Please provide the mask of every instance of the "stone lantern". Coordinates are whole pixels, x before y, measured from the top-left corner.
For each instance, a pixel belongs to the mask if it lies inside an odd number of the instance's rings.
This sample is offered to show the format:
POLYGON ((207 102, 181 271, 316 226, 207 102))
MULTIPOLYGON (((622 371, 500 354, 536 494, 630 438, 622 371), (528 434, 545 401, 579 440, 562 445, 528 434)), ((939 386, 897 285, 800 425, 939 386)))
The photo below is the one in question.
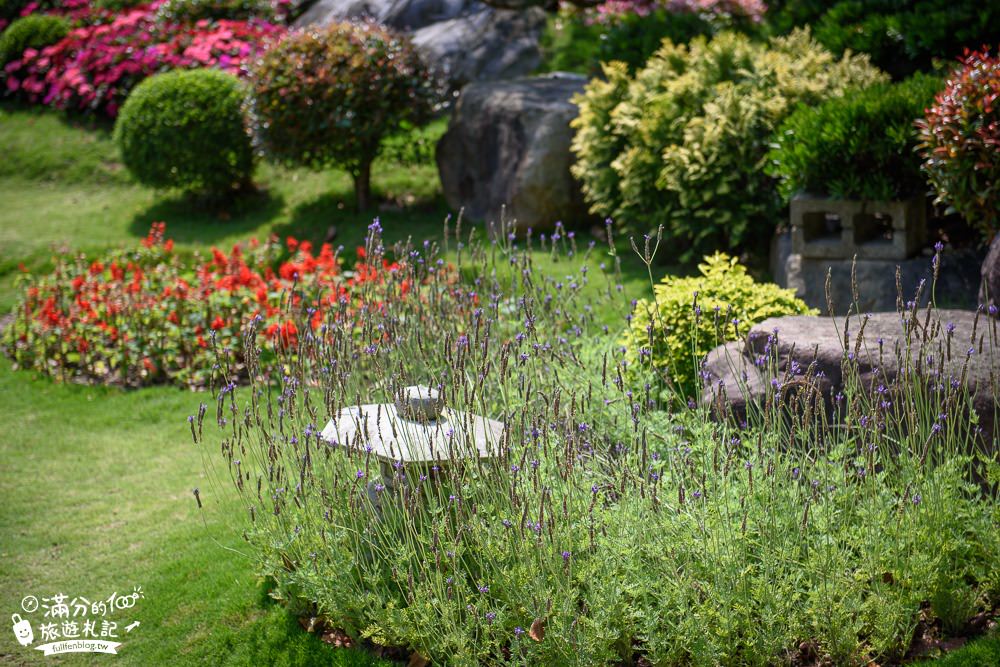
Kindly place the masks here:
POLYGON ((321 434, 324 440, 337 445, 362 449, 370 446, 372 455, 380 462, 382 475, 387 481, 393 479, 392 468, 395 464, 425 467, 444 465, 457 460, 493 458, 499 455, 504 426, 501 422, 447 407, 436 390, 420 385, 405 387, 393 403, 360 405, 342 409, 327 423, 321 434))

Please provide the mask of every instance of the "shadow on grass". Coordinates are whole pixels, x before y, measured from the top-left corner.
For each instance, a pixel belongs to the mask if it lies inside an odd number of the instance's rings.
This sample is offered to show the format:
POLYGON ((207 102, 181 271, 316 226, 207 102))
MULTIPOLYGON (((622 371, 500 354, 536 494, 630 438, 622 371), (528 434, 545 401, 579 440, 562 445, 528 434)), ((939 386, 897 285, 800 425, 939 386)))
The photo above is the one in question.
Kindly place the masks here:
POLYGON ((137 237, 146 237, 153 222, 165 222, 169 231, 169 237, 180 243, 210 243, 224 237, 249 233, 271 222, 285 207, 285 198, 273 189, 262 189, 223 205, 181 194, 165 196, 134 216, 129 226, 130 233, 137 237))
POLYGON ((350 202, 345 202, 341 193, 331 191, 294 208, 287 223, 276 226, 273 230, 281 239, 291 235, 298 239, 306 239, 318 244, 327 241, 332 226, 336 233, 332 240, 334 247, 341 245, 349 251, 362 244, 374 219, 378 218, 384 231, 383 237, 387 243, 404 240, 410 235, 416 240, 441 237, 444 220, 451 212, 441 197, 410 207, 392 207, 386 204, 376 205, 369 210, 360 212, 354 209, 350 202))

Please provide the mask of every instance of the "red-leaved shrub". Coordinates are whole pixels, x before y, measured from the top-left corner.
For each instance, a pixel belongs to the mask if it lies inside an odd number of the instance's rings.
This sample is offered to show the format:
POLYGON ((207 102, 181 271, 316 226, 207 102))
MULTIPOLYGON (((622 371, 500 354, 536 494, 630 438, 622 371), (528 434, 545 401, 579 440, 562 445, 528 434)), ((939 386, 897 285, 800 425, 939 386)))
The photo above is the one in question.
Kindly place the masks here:
POLYGON ((937 194, 937 201, 944 203, 964 217, 968 223, 990 237, 1000 228, 1000 58, 984 49, 980 52, 966 52, 959 67, 948 80, 943 91, 938 94, 934 105, 927 110, 924 119, 918 121, 924 169, 937 194))

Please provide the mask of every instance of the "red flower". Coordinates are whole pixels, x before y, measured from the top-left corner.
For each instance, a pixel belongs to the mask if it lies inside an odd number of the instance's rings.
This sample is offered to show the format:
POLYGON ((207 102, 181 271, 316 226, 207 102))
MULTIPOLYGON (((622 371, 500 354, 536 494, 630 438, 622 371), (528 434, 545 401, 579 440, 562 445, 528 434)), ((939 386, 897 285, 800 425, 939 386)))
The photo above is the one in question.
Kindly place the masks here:
POLYGON ((225 327, 226 323, 224 319, 220 316, 216 316, 210 325, 213 330, 219 330, 225 327))

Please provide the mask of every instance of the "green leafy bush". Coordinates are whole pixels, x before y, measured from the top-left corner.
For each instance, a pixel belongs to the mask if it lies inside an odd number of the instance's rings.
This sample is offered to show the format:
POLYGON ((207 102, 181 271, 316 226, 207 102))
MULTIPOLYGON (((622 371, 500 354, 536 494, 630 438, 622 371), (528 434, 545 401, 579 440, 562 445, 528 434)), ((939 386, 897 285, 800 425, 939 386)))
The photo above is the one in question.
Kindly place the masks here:
POLYGON ((639 69, 661 45, 665 38, 676 44, 687 43, 696 36, 714 33, 712 24, 695 12, 671 12, 661 9, 646 15, 626 13, 606 23, 589 20, 587 12, 574 8, 564 10, 549 19, 542 43, 545 59, 544 70, 549 71, 570 71, 591 75, 600 73, 600 64, 614 60, 625 62, 631 72, 639 69))
POLYGON ((383 139, 406 123, 416 127, 428 121, 440 93, 438 83, 408 39, 372 22, 341 23, 290 33, 266 53, 257 64, 253 76, 256 115, 259 122, 259 132, 270 155, 284 162, 318 168, 334 164, 348 171, 354 179, 357 204, 361 210, 369 206, 371 163, 379 153, 383 139))
POLYGON ((989 238, 1000 228, 1000 104, 1000 57, 988 53, 972 52, 965 55, 962 65, 950 76, 943 90, 918 124, 920 129, 920 146, 924 160, 923 167, 937 194, 937 200, 960 214, 971 225, 980 230, 989 238))
POLYGON ((93 4, 102 9, 114 11, 120 11, 136 7, 142 4, 145 4, 143 0, 95 0, 93 4))
POLYGON ((244 116, 245 88, 235 76, 217 70, 179 70, 153 76, 140 83, 128 97, 120 112, 115 126, 114 139, 121 152, 124 163, 137 180, 149 186, 223 195, 250 184, 253 167, 253 151, 244 116))
POLYGON ((276 20, 283 9, 271 0, 166 0, 156 11, 157 19, 163 21, 192 23, 203 19, 212 20, 226 19, 237 20, 246 20, 252 18, 260 18, 271 21, 276 20))
POLYGON ((771 179, 763 171, 771 132, 799 104, 816 104, 851 87, 863 87, 886 79, 864 56, 851 56, 838 60, 814 42, 806 31, 798 31, 764 46, 738 34, 722 33, 711 40, 697 38, 687 46, 666 43, 634 77, 621 62, 604 65, 605 78, 593 80, 577 100, 580 106, 572 148, 577 158, 573 170, 594 213, 611 218, 631 229, 648 230, 662 224, 683 262, 719 249, 735 249, 754 242, 767 243, 781 207, 771 179))
POLYGON ((787 200, 799 191, 848 199, 875 200, 885 201, 905 198, 921 193, 927 189, 917 153, 917 134, 914 123, 932 103, 941 83, 936 77, 918 74, 906 81, 894 84, 880 84, 827 101, 817 107, 801 107, 784 121, 774 136, 774 146, 768 156, 770 173, 778 178, 780 192, 787 200))
POLYGON ((735 259, 717 252, 699 265, 700 276, 681 278, 667 276, 654 289, 654 299, 637 301, 623 339, 629 366, 635 370, 651 370, 666 377, 674 390, 686 397, 694 396, 698 386, 697 363, 717 345, 741 337, 752 326, 770 317, 797 314, 816 314, 804 302, 794 296, 794 291, 768 283, 758 284, 735 259))
POLYGON ((28 4, 27 0, 0 0, 0 30, 2 30, 4 25, 4 21, 11 21, 17 18, 24 7, 28 4))
POLYGON ((812 25, 816 39, 837 55, 848 50, 870 54, 872 62, 898 79, 931 66, 935 58, 947 61, 960 55, 965 47, 975 48, 995 41, 1000 20, 1000 3, 977 0, 841 0, 832 3, 810 0, 806 2, 787 2, 769 3, 768 21, 779 32, 790 30, 793 26, 812 25))
POLYGON ((0 34, 0 68, 19 57, 29 48, 38 50, 55 43, 67 35, 69 28, 69 22, 62 17, 42 15, 33 15, 15 20, 11 25, 0 34))

